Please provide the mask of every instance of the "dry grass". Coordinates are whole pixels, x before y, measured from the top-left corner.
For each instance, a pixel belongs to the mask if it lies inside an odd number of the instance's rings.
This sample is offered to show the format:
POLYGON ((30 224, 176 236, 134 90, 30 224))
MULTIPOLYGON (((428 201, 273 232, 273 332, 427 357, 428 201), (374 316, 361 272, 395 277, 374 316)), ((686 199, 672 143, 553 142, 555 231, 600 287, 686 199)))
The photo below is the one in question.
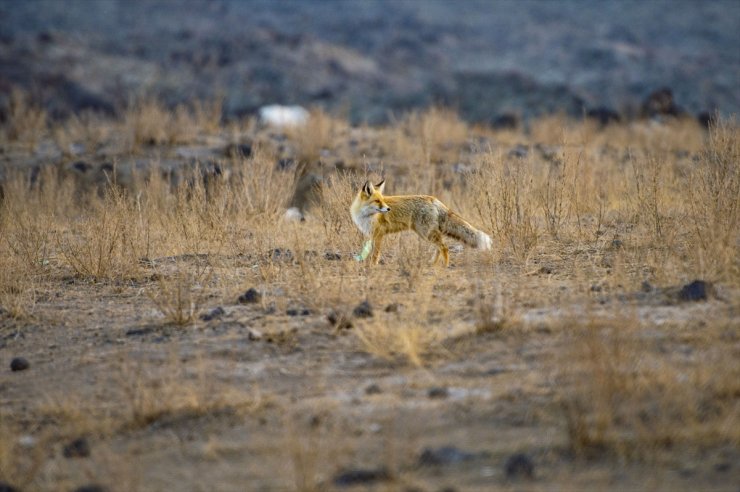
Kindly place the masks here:
MULTIPOLYGON (((3 145, 32 147, 50 136, 61 149, 77 142, 92 150, 123 136, 123 155, 135 154, 151 163, 149 169, 119 169, 118 161, 101 193, 89 189, 65 171, 69 156, 33 177, 9 167, 3 171, 0 211, 0 320, 9 330, 32 325, 35 319, 66 330, 70 310, 57 309, 78 290, 91 298, 91 312, 132 303, 112 318, 112 343, 131 343, 121 332, 135 326, 187 325, 203 335, 220 325, 199 320, 199 313, 216 305, 236 305, 236 296, 253 286, 263 295, 257 304, 234 308, 227 325, 290 334, 290 344, 238 345, 248 356, 266 361, 319 350, 307 340, 316 337, 332 347, 320 357, 360 351, 404 374, 422 366, 426 372, 449 361, 463 363, 467 355, 444 347, 459 338, 484 340, 470 351, 483 352, 488 344, 542 343, 552 353, 533 371, 561 411, 569 448, 586 456, 614 456, 627 461, 655 460, 679 451, 737 446, 740 392, 737 345, 737 297, 740 286, 740 129, 731 119, 705 132, 689 121, 661 125, 640 122, 603 129, 555 116, 534 122, 530 133, 470 128, 453 113, 440 109, 410 114, 388 128, 352 128, 342 119, 314 111, 310 126, 276 137, 252 122, 221 128, 219 105, 200 105, 171 112, 155 101, 135 104, 116 122, 85 114, 48 130, 45 117, 16 94, 13 118, 3 129, 3 145), (389 194, 432 193, 494 238, 493 252, 453 251, 451 270, 429 268, 433 247, 409 234, 390 237, 378 268, 351 260, 364 241, 346 211, 359 183, 384 171, 389 194), (296 173, 276 165, 284 137, 300 162, 324 162, 320 204, 300 224, 281 219, 295 185, 296 173), (720 292, 716 313, 675 305, 660 323, 646 314, 664 304, 641 292, 643 282, 656 287, 679 286, 696 278, 712 281, 720 292), (166 157, 173 146, 196 144, 203 135, 256 142, 251 156, 214 158, 193 168, 164 169, 152 148, 166 157), (329 309, 348 314, 365 299, 374 307, 372 318, 352 320, 354 337, 340 337, 324 320, 329 309), (285 312, 295 308, 312 312, 304 324, 285 312), (142 313, 140 299, 160 314, 142 313), (346 170, 334 170, 330 163, 342 160, 346 170), (523 143, 514 153, 510 142, 523 143), (132 179, 118 180, 125 170, 132 179)), ((78 410, 100 397, 75 390, 37 408, 30 418, 66 422, 72 433, 125 434, 171 416, 204 416, 254 407, 252 395, 222 393, 232 383, 215 384, 215 370, 206 368, 193 377, 179 361, 158 369, 129 360, 120 367, 109 398, 121 408, 96 408, 92 423, 78 410)), ((2 477, 22 485, 35 483, 36 461, 14 462, 22 420, 3 412, 0 427, 2 477)), ((311 489, 327 483, 303 451, 294 456, 295 487, 311 489)), ((229 343, 244 344, 249 335, 240 330, 229 343)), ((240 360, 230 345, 219 356, 240 360)))

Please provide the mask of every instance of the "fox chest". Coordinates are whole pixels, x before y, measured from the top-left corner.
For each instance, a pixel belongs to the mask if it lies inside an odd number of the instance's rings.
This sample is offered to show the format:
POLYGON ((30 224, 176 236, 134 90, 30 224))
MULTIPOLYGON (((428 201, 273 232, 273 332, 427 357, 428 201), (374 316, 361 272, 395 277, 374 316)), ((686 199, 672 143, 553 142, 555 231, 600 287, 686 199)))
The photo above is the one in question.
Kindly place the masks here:
POLYGON ((353 214, 352 216, 353 220, 356 225, 365 236, 372 236, 373 225, 375 217, 374 214, 370 215, 353 214))

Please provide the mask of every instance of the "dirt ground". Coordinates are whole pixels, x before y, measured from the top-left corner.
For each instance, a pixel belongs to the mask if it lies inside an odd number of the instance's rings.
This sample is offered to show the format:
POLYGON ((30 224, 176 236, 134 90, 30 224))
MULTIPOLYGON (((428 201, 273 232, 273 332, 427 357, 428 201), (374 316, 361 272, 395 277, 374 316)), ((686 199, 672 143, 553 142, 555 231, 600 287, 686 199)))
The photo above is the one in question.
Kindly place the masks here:
MULTIPOLYGON (((575 300, 543 304, 520 311, 526 321, 510 330, 448 338, 422 368, 377 358, 364 351, 352 328, 340 330, 330 325, 326 311, 294 316, 224 299, 209 300, 208 306, 224 306, 221 318, 184 327, 164 326, 138 283, 100 284, 69 279, 38 302, 37 322, 22 326, 5 318, 2 323, 3 374, 1 379, 3 416, 19 422, 25 444, 13 449, 23 467, 29 467, 27 454, 34 458, 34 488, 68 491, 91 481, 116 490, 255 490, 334 489, 342 472, 350 470, 387 471, 388 479, 357 480, 363 486, 376 490, 735 490, 739 478, 737 446, 728 445, 702 452, 656 450, 642 463, 625 462, 606 450, 579 457, 570 450, 566 416, 559 398, 564 351, 571 341, 567 323, 575 316, 607 316, 626 310, 634 320, 649 320, 654 329, 631 333, 650 348, 645 354, 670 352, 678 365, 695 363, 716 348, 691 342, 693 332, 732 318, 725 332, 737 355, 737 307, 718 300, 683 306, 657 306, 648 302, 609 300, 599 308, 584 308, 575 300), (535 466, 533 479, 507 476, 506 461, 514 453, 525 453, 535 466), (79 436, 88 439, 90 456, 66 459, 63 448, 79 436), (7 371, 10 357, 27 357, 31 368, 21 372, 7 371), (428 453, 451 447, 455 448, 437 459, 428 453), (65 433, 55 424, 66 420, 65 433)), ((477 321, 469 316, 468 292, 448 292, 440 288, 431 301, 445 316, 422 323, 444 324, 463 333, 477 321)), ((373 318, 351 320, 355 324, 393 324, 399 313, 385 313, 388 304, 404 310, 404 292, 372 300, 373 318)), ((454 265, 447 271, 424 272, 441 284, 459 285, 460 268, 454 265)), ((249 269, 251 263, 238 259, 224 259, 223 269, 249 269)), ((527 282, 515 275, 499 272, 493 283, 527 282)), ((569 290, 556 273, 548 281, 553 292, 569 290)), ((270 297, 276 303, 290 302, 278 294, 270 297)), ((325 281, 340 282, 340 272, 325 281)))

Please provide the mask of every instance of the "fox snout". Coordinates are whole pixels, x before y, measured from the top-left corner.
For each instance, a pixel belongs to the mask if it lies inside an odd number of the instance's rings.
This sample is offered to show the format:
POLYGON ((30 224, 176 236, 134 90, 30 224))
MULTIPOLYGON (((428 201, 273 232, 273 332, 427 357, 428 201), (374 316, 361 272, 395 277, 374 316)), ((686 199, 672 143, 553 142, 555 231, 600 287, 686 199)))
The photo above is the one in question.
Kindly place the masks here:
POLYGON ((391 210, 390 207, 386 206, 382 207, 381 207, 377 210, 381 213, 386 213, 390 211, 391 210))

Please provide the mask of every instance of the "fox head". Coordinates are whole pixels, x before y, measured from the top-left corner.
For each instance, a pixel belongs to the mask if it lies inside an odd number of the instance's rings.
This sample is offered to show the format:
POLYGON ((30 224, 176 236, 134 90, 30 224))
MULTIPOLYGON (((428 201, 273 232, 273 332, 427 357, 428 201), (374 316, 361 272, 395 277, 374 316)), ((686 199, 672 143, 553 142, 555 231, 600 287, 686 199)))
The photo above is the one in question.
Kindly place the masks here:
POLYGON ((390 209, 383 197, 383 192, 385 184, 385 180, 384 180, 374 186, 370 181, 366 181, 359 193, 359 200, 362 204, 362 211, 361 215, 368 216, 377 213, 387 213, 390 209))

